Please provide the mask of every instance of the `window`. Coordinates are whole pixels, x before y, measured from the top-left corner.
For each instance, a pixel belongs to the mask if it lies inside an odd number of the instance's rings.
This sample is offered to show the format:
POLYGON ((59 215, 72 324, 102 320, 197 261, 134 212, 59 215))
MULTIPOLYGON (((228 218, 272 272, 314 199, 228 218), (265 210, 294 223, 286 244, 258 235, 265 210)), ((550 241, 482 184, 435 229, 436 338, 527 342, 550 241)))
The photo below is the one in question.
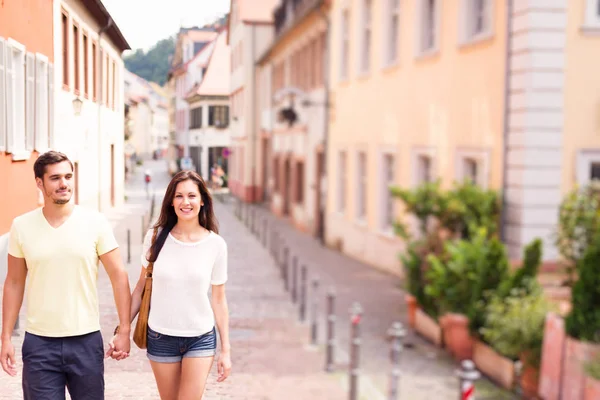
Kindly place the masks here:
POLYGON ((214 126, 218 128, 223 128, 229 125, 229 106, 209 106, 208 126, 214 126))
POLYGON ((79 38, 78 27, 75 25, 73 25, 73 42, 74 64, 74 86, 75 94, 79 94, 80 88, 79 72, 80 68, 79 61, 79 38))
POLYGON ((372 31, 372 0, 364 0, 363 26, 362 49, 361 63, 360 67, 362 72, 368 72, 370 68, 371 49, 372 31))
POLYGON ((590 179, 593 180, 600 180, 600 162, 592 162, 590 166, 590 179))
POLYGON ((63 79, 63 85, 68 88, 69 84, 69 55, 68 50, 69 46, 68 33, 69 26, 68 21, 68 15, 63 12, 62 15, 62 57, 63 79))
POLYGON ((360 220, 365 219, 366 215, 366 204, 367 182, 367 157, 365 152, 359 152, 357 159, 357 196, 356 217, 360 220))
POLYGON ((399 42, 398 40, 400 20, 400 0, 388 0, 390 6, 388 38, 388 45, 387 58, 386 62, 389 64, 396 62, 398 57, 398 46, 399 42))
POLYGON ((583 187, 587 185, 594 180, 600 180, 600 149, 594 148, 596 149, 587 149, 581 150, 577 153, 576 166, 576 170, 577 184, 583 187))
POLYGON ((586 0, 586 10, 585 17, 584 28, 596 30, 600 29, 600 0, 586 0))
POLYGON ((349 33, 349 10, 345 8, 342 12, 341 21, 341 46, 340 69, 340 79, 348 79, 349 50, 350 52, 349 33))
POLYGON ((6 119, 7 139, 6 150, 13 154, 13 159, 21 159, 28 158, 24 155, 26 147, 26 133, 25 129, 26 111, 25 107, 26 101, 26 79, 25 62, 26 56, 25 47, 16 41, 9 39, 7 43, 6 56, 6 104, 7 108, 6 119))
POLYGON ((419 155, 417 160, 418 164, 417 166, 418 176, 418 183, 432 182, 431 169, 431 157, 426 155, 419 155))
POLYGON ((382 170, 380 175, 382 180, 381 185, 382 212, 381 219, 381 228, 386 231, 391 230, 394 223, 394 205, 393 198, 390 192, 390 188, 394 183, 394 170, 395 168, 394 155, 390 154, 384 154, 383 157, 382 170))
POLYGON ((95 42, 92 42, 92 83, 93 97, 94 101, 98 101, 97 86, 97 64, 96 66, 97 60, 97 47, 95 42))
POLYGON ((296 203, 301 205, 304 201, 304 163, 299 161, 296 165, 296 203))
POLYGON ((421 30, 419 48, 421 53, 435 50, 437 43, 437 30, 439 10, 439 0, 421 0, 421 22, 420 26, 421 30))
POLYGON ((35 129, 35 71, 35 55, 29 52, 26 55, 25 75, 26 73, 25 102, 25 121, 26 135, 25 142, 27 151, 31 151, 34 149, 35 129))
POLYGON ((476 159, 470 158, 465 158, 463 161, 463 178, 475 184, 479 183, 478 176, 478 163, 476 159))
POLYGON ((89 54, 88 49, 88 37, 84 32, 83 37, 83 63, 84 85, 84 94, 85 98, 89 98, 89 63, 88 58, 89 54))
POLYGON ((48 129, 49 125, 49 81, 53 77, 49 77, 48 64, 48 58, 36 53, 36 63, 35 86, 36 93, 35 100, 35 149, 38 151, 44 151, 49 148, 49 133, 48 129))
POLYGON ((190 111, 190 124, 189 129, 194 129, 201 128, 202 124, 202 107, 198 107, 193 109, 190 111))
POLYGON ((347 168, 347 161, 346 152, 340 151, 338 157, 338 179, 337 206, 337 212, 343 213, 346 209, 346 190, 347 168))
POLYGON ((6 96, 6 83, 5 79, 7 74, 6 73, 8 67, 7 62, 7 57, 6 53, 7 45, 6 41, 2 38, 0 38, 0 151, 6 150, 6 146, 7 128, 6 124, 7 122, 7 110, 8 104, 6 96))
POLYGON ((111 76, 112 80, 111 95, 111 107, 114 111, 116 108, 115 102, 116 96, 116 65, 115 61, 112 61, 112 71, 111 76))
POLYGON ((491 33, 492 27, 492 0, 462 0, 461 11, 461 21, 460 21, 462 41, 466 43, 480 38, 484 35, 491 33))

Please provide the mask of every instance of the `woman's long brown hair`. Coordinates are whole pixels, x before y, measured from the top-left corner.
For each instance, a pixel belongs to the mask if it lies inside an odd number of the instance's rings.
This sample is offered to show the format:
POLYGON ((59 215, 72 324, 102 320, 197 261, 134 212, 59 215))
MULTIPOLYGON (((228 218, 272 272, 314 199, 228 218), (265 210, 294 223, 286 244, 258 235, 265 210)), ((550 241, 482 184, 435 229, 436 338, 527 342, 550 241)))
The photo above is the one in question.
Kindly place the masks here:
POLYGON ((218 233, 218 226, 213 209, 213 201, 204 181, 195 171, 181 171, 173 177, 168 186, 162 203, 160 215, 156 223, 153 228, 160 230, 154 242, 151 246, 148 258, 148 262, 155 262, 169 234, 177 222, 178 219, 172 204, 175 194, 177 185, 183 181, 190 180, 196 184, 200 193, 203 204, 198 215, 199 224, 206 229, 213 232, 218 233))

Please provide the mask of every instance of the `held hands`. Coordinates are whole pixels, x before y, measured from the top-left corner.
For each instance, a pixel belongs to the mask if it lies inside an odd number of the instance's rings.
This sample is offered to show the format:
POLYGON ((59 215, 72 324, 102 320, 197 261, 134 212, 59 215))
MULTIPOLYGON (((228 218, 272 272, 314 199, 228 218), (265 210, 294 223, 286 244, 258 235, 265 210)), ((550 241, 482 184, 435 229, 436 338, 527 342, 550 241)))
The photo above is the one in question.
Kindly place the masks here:
POLYGON ((10 340, 3 340, 0 352, 0 360, 3 370, 9 375, 13 377, 16 376, 17 372, 15 354, 14 346, 10 340))
POLYGON ((218 366, 218 375, 217 382, 223 382, 230 374, 232 366, 230 352, 227 351, 225 352, 222 351, 219 355, 217 364, 218 366))
POLYGON ((118 361, 122 360, 128 357, 130 352, 130 338, 128 333, 122 332, 115 334, 109 343, 109 348, 106 353, 106 358, 110 357, 118 361))

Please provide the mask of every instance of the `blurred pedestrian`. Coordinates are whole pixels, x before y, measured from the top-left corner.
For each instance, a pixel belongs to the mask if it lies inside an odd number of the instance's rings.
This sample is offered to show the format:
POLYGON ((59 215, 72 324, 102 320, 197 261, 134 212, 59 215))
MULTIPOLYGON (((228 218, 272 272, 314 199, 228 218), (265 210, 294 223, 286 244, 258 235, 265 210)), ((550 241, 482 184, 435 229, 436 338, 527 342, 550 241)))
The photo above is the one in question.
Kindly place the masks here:
MULTIPOLYGON (((219 234, 211 196, 202 178, 195 171, 181 171, 175 175, 167 187, 158 221, 145 236, 140 277, 132 295, 131 321, 137 316, 141 309, 145 287, 151 288, 151 307, 146 315, 139 315, 137 325, 142 320, 147 321, 147 334, 143 338, 161 399, 193 399, 201 398, 216 352, 217 339, 215 325, 219 332, 221 347, 218 363, 218 382, 224 381, 228 377, 231 368, 228 307, 225 292, 225 284, 227 280, 227 244, 219 234), (146 277, 151 278, 151 284, 146 287, 146 277), (209 287, 212 293, 210 300, 208 295, 209 287)), ((135 341, 139 326, 136 326, 135 341)))
POLYGON ((15 376, 17 372, 15 353, 11 338, 23 299, 26 283, 28 279, 25 335, 22 347, 23 373, 21 379, 24 400, 43 399, 65 399, 65 386, 73 400, 104 400, 104 358, 103 341, 100 330, 97 288, 98 261, 101 261, 111 281, 122 331, 112 341, 112 346, 106 354, 118 360, 126 358, 130 350, 130 290, 128 278, 111 225, 105 217, 96 211, 86 209, 71 202, 73 187, 73 163, 63 154, 52 150, 39 156, 34 164, 35 180, 44 197, 44 206, 13 219, 10 232, 8 250, 8 270, 4 286, 0 359, 3 370, 11 376, 15 376))

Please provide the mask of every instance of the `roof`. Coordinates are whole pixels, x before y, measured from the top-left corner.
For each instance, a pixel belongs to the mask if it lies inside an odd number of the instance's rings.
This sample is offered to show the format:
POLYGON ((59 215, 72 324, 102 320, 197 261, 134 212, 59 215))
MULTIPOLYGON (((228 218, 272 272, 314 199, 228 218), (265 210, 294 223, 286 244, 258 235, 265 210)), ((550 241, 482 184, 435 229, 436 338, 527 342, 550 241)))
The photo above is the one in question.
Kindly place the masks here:
POLYGON ((188 30, 183 36, 194 42, 208 42, 212 41, 216 37, 218 33, 216 31, 200 30, 188 30))
POLYGON ((216 40, 215 47, 210 59, 206 73, 196 93, 203 96, 216 95, 230 95, 230 74, 227 72, 230 71, 230 48, 226 42, 227 36, 227 32, 223 31, 216 40))
POLYGON ((84 5, 101 27, 109 26, 105 33, 121 51, 130 50, 131 48, 118 27, 100 0, 82 0, 83 5, 84 5))
MULTIPOLYGON (((182 64, 176 68, 172 69, 168 74, 179 75, 186 72, 189 65, 202 55, 208 52, 212 52, 214 47, 214 40, 207 44, 197 53, 189 60, 185 63, 182 64)), ((214 35, 213 39, 217 37, 217 33, 213 31, 214 35)))

